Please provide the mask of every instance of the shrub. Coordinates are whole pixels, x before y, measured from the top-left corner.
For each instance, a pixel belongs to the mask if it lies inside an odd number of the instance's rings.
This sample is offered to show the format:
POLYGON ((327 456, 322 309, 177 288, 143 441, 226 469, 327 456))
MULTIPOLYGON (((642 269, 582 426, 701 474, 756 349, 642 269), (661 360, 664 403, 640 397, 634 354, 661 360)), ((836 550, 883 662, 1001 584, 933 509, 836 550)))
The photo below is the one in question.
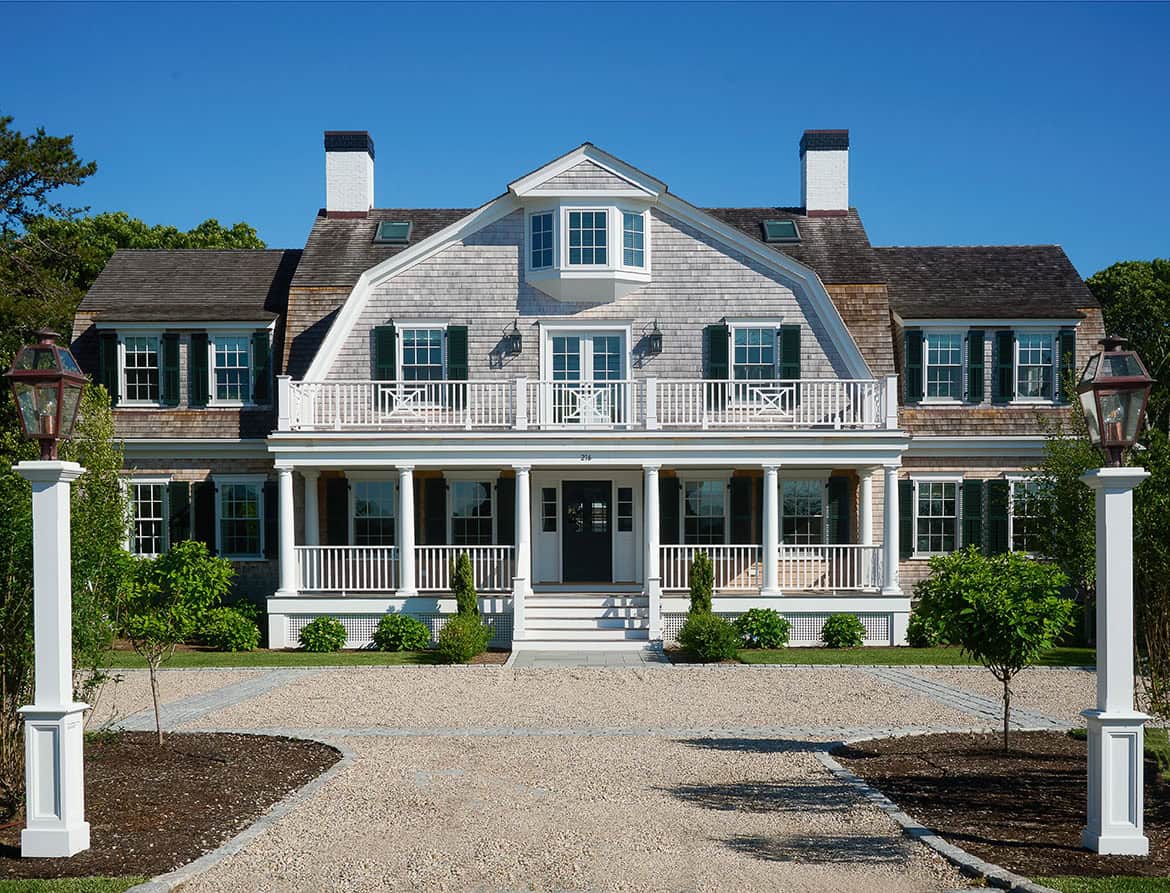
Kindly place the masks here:
POLYGON ((319 616, 304 626, 299 635, 300 644, 306 651, 322 653, 339 651, 344 647, 347 637, 345 629, 340 620, 330 616, 319 616))
POLYGON ((917 648, 928 648, 938 646, 942 641, 941 628, 934 618, 916 611, 910 618, 907 627, 907 642, 910 647, 917 648))
POLYGON ((791 625, 789 621, 773 608, 753 608, 737 618, 734 625, 742 640, 744 647, 759 648, 780 648, 786 646, 789 640, 791 625))
POLYGON ((827 618, 823 626, 821 637, 825 646, 831 648, 849 648, 862 646, 865 635, 865 628, 860 619, 854 614, 835 614, 827 618))
POLYGON ((689 610, 690 614, 707 613, 712 612, 713 574, 713 566, 706 552, 700 551, 694 557, 690 571, 690 606, 689 610))
POLYGON ((204 615, 199 636, 205 644, 218 651, 236 652, 251 651, 258 647, 260 639, 260 630, 255 621, 233 606, 223 606, 209 609, 204 615))
POLYGON ((693 656, 704 662, 714 662, 736 658, 740 645, 740 637, 734 626, 722 617, 708 611, 691 613, 683 625, 678 635, 679 644, 693 656))
POLYGON ((478 617, 479 613, 477 592, 475 588, 473 571, 469 556, 465 552, 460 554, 453 564, 451 571, 451 588, 456 601, 458 614, 478 617))
POLYGON ((438 636, 437 649, 440 659, 446 663, 467 663, 475 656, 485 651, 491 636, 491 629, 475 615, 463 613, 450 618, 440 631, 438 636))
POLYGON ((429 647, 431 638, 429 629, 421 620, 406 614, 395 613, 384 615, 380 620, 377 628, 372 638, 375 648, 382 651, 419 651, 429 647))

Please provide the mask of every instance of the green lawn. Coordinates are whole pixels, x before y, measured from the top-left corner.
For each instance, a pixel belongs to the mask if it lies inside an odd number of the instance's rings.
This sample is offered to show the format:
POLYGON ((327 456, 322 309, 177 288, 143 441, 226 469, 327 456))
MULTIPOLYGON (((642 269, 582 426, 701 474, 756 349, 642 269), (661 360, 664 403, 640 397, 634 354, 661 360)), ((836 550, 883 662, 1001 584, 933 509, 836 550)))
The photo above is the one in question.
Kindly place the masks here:
POLYGON ((145 877, 129 877, 117 878, 89 877, 82 878, 47 879, 39 880, 0 880, 0 893, 121 893, 129 888, 145 881, 145 877))
MULTIPOLYGON (((968 665, 972 662, 964 656, 958 647, 911 648, 907 647, 870 647, 851 649, 832 649, 816 647, 778 649, 742 650, 738 655, 742 662, 752 664, 814 664, 891 665, 901 666, 938 664, 945 665, 968 665)), ((1095 664, 1094 649, 1061 647, 1052 649, 1039 663, 1046 666, 1083 666, 1095 664)))
POLYGON ((1031 879, 1037 883, 1058 890, 1062 893, 1170 893, 1170 879, 1149 877, 1145 878, 1119 876, 1103 878, 1073 877, 1036 877, 1031 879))
MULTIPOLYGON (((280 651, 259 650, 248 652, 179 651, 163 664, 163 668, 266 667, 374 666, 417 664, 433 664, 438 662, 435 652, 384 652, 369 650, 317 653, 296 650, 280 651)), ((133 652, 117 651, 111 658, 112 666, 119 668, 146 668, 146 662, 133 652)))

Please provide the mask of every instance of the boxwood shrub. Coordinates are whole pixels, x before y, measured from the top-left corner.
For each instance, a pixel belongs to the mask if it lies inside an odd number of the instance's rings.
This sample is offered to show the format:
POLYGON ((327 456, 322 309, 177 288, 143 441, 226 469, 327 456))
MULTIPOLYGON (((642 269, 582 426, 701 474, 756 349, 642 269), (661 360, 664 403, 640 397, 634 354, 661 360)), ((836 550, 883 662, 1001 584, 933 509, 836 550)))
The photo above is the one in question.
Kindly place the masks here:
POLYGON ((491 636, 491 629, 479 619, 477 614, 464 613, 452 616, 441 629, 437 641, 437 651, 441 660, 446 663, 466 663, 479 654, 485 651, 491 636))
POLYGON ((740 636, 744 647, 769 649, 785 647, 788 643, 791 627, 790 622, 776 610, 769 608, 753 608, 736 618, 734 625, 740 636))
POLYGON ((855 614, 834 614, 827 619, 823 626, 821 637, 825 646, 831 648, 845 648, 860 647, 863 643, 865 635, 865 628, 861 620, 855 614))
POLYGON ((372 637, 375 648, 382 651, 419 651, 429 647, 431 640, 430 630, 425 623, 407 614, 394 613, 384 615, 380 620, 377 628, 372 637))
POLYGON ((740 635, 734 626, 725 619, 710 612, 697 612, 689 614, 678 635, 678 641, 681 647, 693 656, 703 662, 715 662, 736 658, 740 647, 740 635))
POLYGON ((319 616, 304 626, 299 635, 300 644, 306 651, 322 653, 339 651, 345 646, 347 636, 345 629, 341 621, 331 616, 319 616))

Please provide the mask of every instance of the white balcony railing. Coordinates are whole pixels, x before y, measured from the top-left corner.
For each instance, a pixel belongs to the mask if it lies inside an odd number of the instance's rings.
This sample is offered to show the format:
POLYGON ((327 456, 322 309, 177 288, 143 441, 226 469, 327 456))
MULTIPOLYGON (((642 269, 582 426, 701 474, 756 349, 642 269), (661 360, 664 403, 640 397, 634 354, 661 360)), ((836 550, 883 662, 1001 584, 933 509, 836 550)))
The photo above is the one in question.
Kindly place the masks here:
MULTIPOLYGON (((780 545, 778 585, 782 592, 835 591, 863 591, 879 589, 882 583, 882 546, 876 545, 838 544, 818 545, 780 545)), ((758 591, 763 581, 762 547, 753 545, 665 545, 661 547, 662 585, 663 590, 689 590, 691 564, 698 552, 706 552, 713 565, 715 590, 721 592, 758 591)))
POLYGON ((398 549, 392 546, 318 546, 295 546, 299 578, 299 590, 303 592, 359 592, 392 591, 398 589, 398 549))
POLYGON ((690 583, 690 568, 698 552, 705 552, 712 562, 715 590, 720 592, 735 591, 755 591, 760 588, 762 575, 762 548, 758 545, 663 545, 661 551, 662 589, 667 590, 688 590, 690 583))
POLYGON ((421 591, 450 591, 450 576, 452 564, 461 553, 469 556, 477 592, 506 592, 511 590, 514 573, 514 547, 505 545, 485 546, 416 546, 417 587, 421 591))
POLYGON ((296 382, 281 376, 278 387, 279 431, 313 431, 462 429, 467 430, 729 429, 752 430, 886 430, 897 429, 897 376, 871 380, 816 379, 741 381, 652 378, 596 382, 532 381, 524 378, 469 381, 404 382, 366 381, 296 382))

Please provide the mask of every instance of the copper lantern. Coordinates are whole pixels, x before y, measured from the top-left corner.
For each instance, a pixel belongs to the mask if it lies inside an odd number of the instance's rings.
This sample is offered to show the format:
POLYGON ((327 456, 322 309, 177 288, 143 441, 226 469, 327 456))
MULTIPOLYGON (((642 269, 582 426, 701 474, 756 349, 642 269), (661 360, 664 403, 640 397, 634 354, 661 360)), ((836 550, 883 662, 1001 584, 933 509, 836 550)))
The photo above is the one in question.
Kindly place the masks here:
POLYGON ((57 442, 70 436, 79 410, 82 391, 88 379, 81 371, 71 352, 55 343, 56 333, 45 330, 37 331, 38 343, 21 347, 7 375, 16 404, 18 418, 25 436, 40 441, 41 460, 57 460, 57 442))
POLYGON ((1086 420, 1091 442, 1103 452, 1109 465, 1120 467, 1124 450, 1134 445, 1142 428, 1149 394, 1154 381, 1149 375, 1137 353, 1125 348, 1125 338, 1107 337, 1100 341, 1103 350, 1089 358, 1076 389, 1086 420))

